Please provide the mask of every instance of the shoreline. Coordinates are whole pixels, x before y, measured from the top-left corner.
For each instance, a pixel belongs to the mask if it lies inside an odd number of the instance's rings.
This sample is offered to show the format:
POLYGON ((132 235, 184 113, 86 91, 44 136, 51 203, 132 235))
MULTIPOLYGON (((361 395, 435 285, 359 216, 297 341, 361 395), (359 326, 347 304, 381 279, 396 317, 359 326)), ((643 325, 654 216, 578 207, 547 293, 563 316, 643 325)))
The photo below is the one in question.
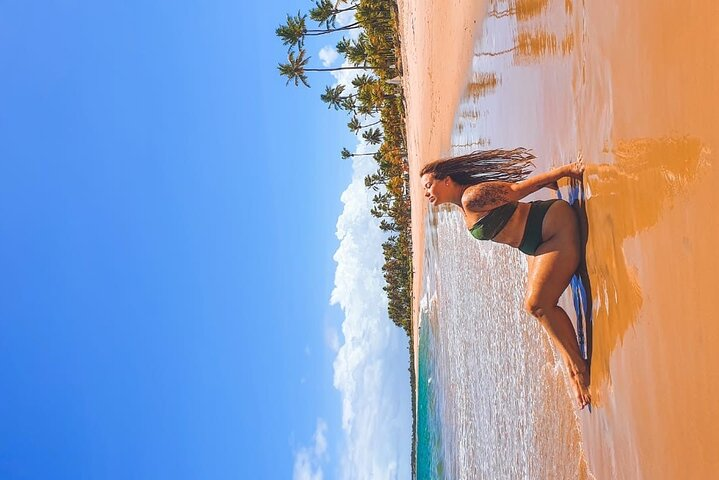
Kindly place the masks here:
MULTIPOLYGON (((718 170, 712 166, 712 152, 719 148, 719 137, 713 127, 719 120, 715 87, 719 69, 713 55, 719 31, 710 21, 718 7, 702 1, 692 7, 708 15, 689 15, 690 9, 679 11, 667 2, 582 6, 581 15, 572 16, 571 2, 564 4, 565 19, 577 20, 568 38, 566 54, 576 58, 573 84, 559 91, 551 67, 533 78, 540 82, 541 100, 556 98, 569 103, 545 119, 534 119, 538 129, 521 132, 552 161, 559 141, 574 141, 586 159, 586 213, 590 230, 586 257, 591 281, 592 319, 592 412, 580 412, 581 446, 590 472, 600 478, 677 478, 689 473, 692 478, 707 478, 719 465, 719 456, 711 447, 719 440, 719 410, 714 401, 719 392, 719 350, 711 348, 719 339, 719 327, 713 320, 714 273, 718 267, 711 240, 719 231, 719 222, 712 209, 718 170), (667 42, 666 31, 677 30, 673 42, 667 42)), ((411 3, 400 0, 400 29, 403 40, 404 89, 407 100, 407 146, 410 174, 413 278, 412 321, 416 398, 419 378, 419 304, 424 286, 425 227, 427 208, 418 174, 423 164, 449 153, 455 111, 467 79, 469 60, 481 19, 478 6, 456 1, 411 3)), ((544 50, 522 58, 541 69, 544 50)), ((568 312, 571 304, 566 292, 563 301, 568 312)))
MULTIPOLYGON (((482 24, 481 12, 486 9, 486 0, 474 2, 468 0, 414 1, 399 0, 400 36, 402 40, 403 84, 406 100, 406 115, 407 147, 410 181, 412 244, 412 341, 414 349, 415 381, 415 399, 418 393, 419 313, 419 304, 423 288, 425 235, 424 226, 427 213, 427 205, 418 173, 424 164, 447 154, 451 145, 451 137, 456 110, 468 79, 473 50, 478 30, 482 24)), ((417 405, 415 401, 414 410, 417 415, 417 405)))

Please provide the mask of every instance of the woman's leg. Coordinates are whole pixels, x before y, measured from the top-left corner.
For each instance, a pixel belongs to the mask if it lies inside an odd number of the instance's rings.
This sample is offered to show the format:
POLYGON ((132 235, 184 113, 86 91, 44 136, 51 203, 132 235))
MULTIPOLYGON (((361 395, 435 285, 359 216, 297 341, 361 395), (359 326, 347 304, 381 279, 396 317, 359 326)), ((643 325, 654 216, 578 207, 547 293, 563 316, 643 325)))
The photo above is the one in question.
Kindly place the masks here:
POLYGON ((546 240, 538 247, 530 268, 525 306, 528 312, 538 319, 550 336, 559 350, 572 375, 578 402, 583 406, 589 402, 588 379, 587 365, 580 352, 574 328, 565 311, 557 305, 559 298, 568 285, 579 263, 580 247, 576 214, 566 202, 557 202, 548 210, 543 223, 543 236, 546 240))

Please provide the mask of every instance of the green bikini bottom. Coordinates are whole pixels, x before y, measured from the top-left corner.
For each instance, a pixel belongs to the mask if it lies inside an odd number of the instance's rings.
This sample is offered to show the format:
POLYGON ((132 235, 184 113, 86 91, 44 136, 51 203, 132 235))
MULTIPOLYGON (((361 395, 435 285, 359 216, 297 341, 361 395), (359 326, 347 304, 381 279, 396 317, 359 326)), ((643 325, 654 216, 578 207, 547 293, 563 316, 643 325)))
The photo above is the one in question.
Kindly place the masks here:
POLYGON ((535 255, 536 250, 542 242, 542 227, 544 218, 548 210, 554 202, 560 199, 552 199, 550 200, 536 201, 530 202, 530 208, 523 237, 518 249, 528 255, 535 255))

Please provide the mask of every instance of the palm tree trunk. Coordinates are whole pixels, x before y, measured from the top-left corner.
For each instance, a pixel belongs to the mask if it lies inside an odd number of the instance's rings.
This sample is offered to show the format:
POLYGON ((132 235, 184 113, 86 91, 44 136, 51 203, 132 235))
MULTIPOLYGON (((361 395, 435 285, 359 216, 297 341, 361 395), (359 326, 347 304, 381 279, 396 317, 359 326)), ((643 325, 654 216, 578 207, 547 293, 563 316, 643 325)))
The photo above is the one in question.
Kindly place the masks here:
POLYGON ((305 33, 306 36, 315 36, 342 31, 358 28, 362 28, 359 22, 355 22, 355 23, 342 27, 334 29, 328 30, 307 30, 305 33))
POLYGON ((365 125, 361 125, 360 128, 365 128, 376 125, 382 122, 379 120, 375 122, 370 124, 365 125))
POLYGON ((371 67, 365 67, 350 66, 346 67, 326 68, 307 68, 303 70, 307 72, 325 72, 329 71, 348 70, 375 70, 371 67))

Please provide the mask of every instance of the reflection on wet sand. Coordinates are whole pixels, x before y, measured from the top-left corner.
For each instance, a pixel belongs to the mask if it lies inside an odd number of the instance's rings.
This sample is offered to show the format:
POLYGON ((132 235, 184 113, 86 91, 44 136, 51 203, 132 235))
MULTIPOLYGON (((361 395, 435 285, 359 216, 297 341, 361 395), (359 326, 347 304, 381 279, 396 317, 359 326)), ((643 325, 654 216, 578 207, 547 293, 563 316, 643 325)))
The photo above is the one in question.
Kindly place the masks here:
POLYGON ((556 35, 542 30, 537 30, 533 31, 523 31, 518 34, 515 56, 515 61, 520 63, 532 60, 536 61, 544 56, 561 54, 566 55, 572 51, 574 44, 574 39, 573 34, 569 34, 560 41, 558 40, 556 35))
POLYGON ((625 257, 624 242, 658 223, 662 215, 689 187, 700 171, 707 153, 698 138, 691 137, 642 139, 622 141, 610 151, 614 159, 614 164, 587 164, 585 186, 589 197, 582 206, 586 246, 586 262, 591 288, 592 315, 588 341, 590 359, 593 404, 601 406, 603 400, 601 395, 608 383, 611 384, 610 358, 614 349, 621 345, 623 337, 635 321, 643 302, 642 292, 633 269, 625 257))
POLYGON ((578 145, 587 155, 588 162, 603 162, 605 154, 627 168, 618 172, 595 170, 587 178, 589 233, 587 260, 592 272, 595 305, 592 391, 602 402, 590 414, 582 415, 584 445, 590 465, 597 478, 648 479, 715 478, 719 469, 719 349, 719 324, 716 313, 719 221, 715 206, 719 171, 714 165, 702 166, 719 146, 718 46, 719 31, 715 23, 719 2, 696 0, 677 8, 676 2, 639 0, 632 2, 584 2, 577 5, 574 92, 576 96, 578 145), (673 132, 689 133, 707 147, 706 151, 690 141, 666 146, 676 154, 661 155, 656 169, 651 155, 640 156, 644 146, 603 150, 602 145, 620 146, 617 139, 658 137, 673 132), (612 183, 619 186, 620 194, 613 195, 612 183), (639 158, 637 168, 626 158, 639 158))
POLYGON ((503 49, 504 50, 476 52, 475 56, 487 56, 491 57, 503 55, 510 53, 515 53, 515 61, 521 62, 531 60, 537 60, 545 56, 560 54, 565 55, 571 52, 574 46, 574 39, 573 34, 569 34, 560 41, 555 34, 539 29, 518 31, 514 47, 503 49))
MULTIPOLYGON (((513 53, 514 62, 520 64, 535 62, 544 57, 552 55, 567 55, 573 51, 575 42, 574 35, 571 31, 562 35, 561 39, 541 23, 541 19, 551 6, 548 0, 515 0, 508 2, 502 7, 498 1, 491 2, 488 14, 490 18, 501 19, 505 17, 513 17, 516 21, 516 32, 514 36, 514 43, 513 47, 492 51, 475 52, 475 55, 493 57, 513 53)), ((572 10, 572 3, 568 0, 563 7, 568 20, 572 10)))
POLYGON ((495 90, 500 83, 500 79, 496 73, 484 73, 474 72, 465 92, 464 97, 469 97, 475 99, 495 90))
POLYGON ((506 2, 508 5, 503 8, 499 3, 505 3, 495 0, 490 2, 488 15, 489 17, 500 18, 512 15, 516 15, 517 19, 525 21, 542 13, 546 10, 549 3, 549 0, 513 0, 506 2))

